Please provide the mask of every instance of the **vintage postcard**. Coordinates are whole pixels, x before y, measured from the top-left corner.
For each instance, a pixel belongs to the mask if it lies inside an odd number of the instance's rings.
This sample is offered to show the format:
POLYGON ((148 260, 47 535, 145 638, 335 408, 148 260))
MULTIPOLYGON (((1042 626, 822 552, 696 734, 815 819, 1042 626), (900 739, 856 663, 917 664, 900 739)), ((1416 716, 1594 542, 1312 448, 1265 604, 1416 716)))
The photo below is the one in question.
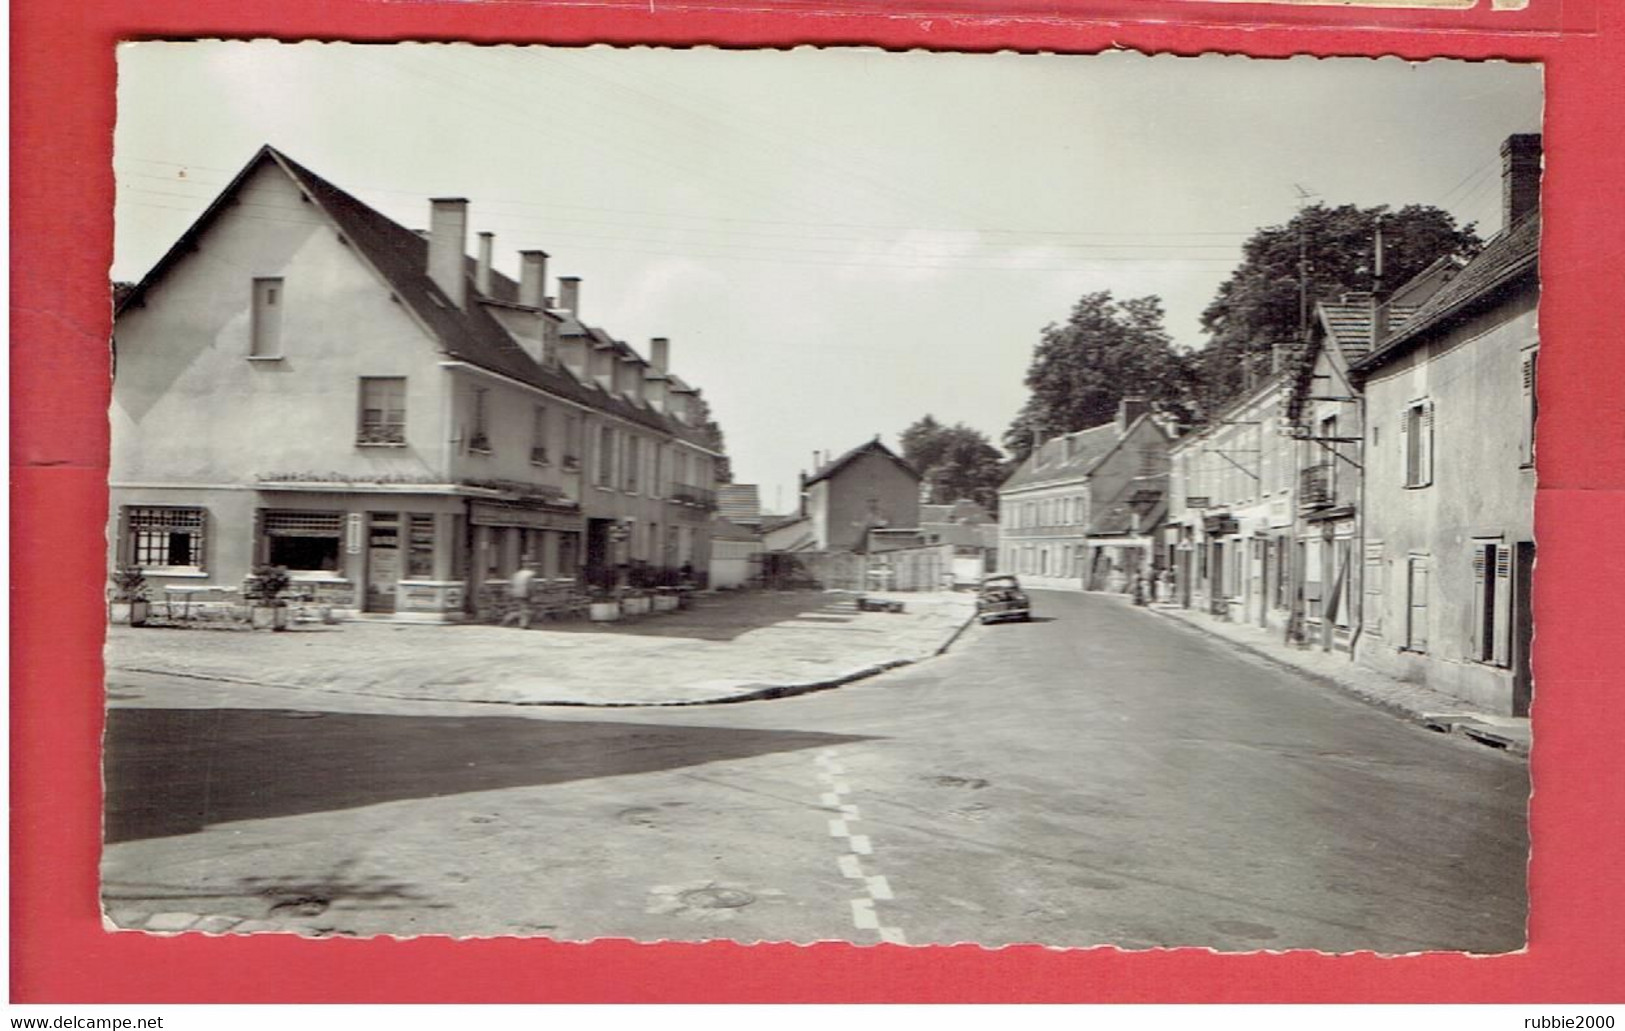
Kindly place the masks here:
POLYGON ((123 44, 118 77, 102 911, 108 927, 130 932, 887 943, 1507 954, 1526 945, 1532 611, 1543 85, 1538 63, 930 52, 219 42, 123 44))

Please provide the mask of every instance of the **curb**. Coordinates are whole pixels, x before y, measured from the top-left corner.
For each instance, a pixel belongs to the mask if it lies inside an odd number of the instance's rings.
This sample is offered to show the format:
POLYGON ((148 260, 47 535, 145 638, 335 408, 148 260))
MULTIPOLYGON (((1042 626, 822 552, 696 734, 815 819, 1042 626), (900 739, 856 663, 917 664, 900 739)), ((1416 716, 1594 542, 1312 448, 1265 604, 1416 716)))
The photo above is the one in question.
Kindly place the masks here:
POLYGON ((889 660, 825 680, 783 685, 763 685, 735 695, 687 700, 634 702, 563 700, 541 700, 453 699, 404 694, 373 692, 361 693, 307 685, 290 684, 141 667, 113 666, 105 667, 108 674, 116 671, 285 690, 304 691, 348 697, 451 704, 535 707, 624 708, 686 707, 734 704, 791 697, 837 688, 944 654, 976 619, 973 611, 931 654, 920 657, 889 660))
POLYGON ((1247 642, 1234 639, 1157 607, 1149 605, 1144 607, 1147 611, 1247 652, 1278 667, 1315 680, 1369 705, 1424 729, 1443 734, 1458 734, 1481 745, 1497 749, 1521 758, 1528 758, 1528 745, 1511 737, 1494 733, 1493 728, 1465 714, 1447 716, 1414 710, 1388 698, 1373 694, 1328 674, 1298 665, 1247 642))

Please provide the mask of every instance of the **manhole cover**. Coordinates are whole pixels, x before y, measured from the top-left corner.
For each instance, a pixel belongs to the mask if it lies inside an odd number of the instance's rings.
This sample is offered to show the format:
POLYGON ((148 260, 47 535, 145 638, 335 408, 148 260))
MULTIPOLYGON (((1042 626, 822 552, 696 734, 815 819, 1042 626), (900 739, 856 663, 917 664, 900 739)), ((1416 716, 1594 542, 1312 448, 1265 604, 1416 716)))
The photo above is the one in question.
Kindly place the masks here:
POLYGON ((739 908, 752 904, 756 899, 754 895, 741 889, 711 886, 682 892, 678 899, 685 905, 694 908, 713 909, 726 909, 739 908))

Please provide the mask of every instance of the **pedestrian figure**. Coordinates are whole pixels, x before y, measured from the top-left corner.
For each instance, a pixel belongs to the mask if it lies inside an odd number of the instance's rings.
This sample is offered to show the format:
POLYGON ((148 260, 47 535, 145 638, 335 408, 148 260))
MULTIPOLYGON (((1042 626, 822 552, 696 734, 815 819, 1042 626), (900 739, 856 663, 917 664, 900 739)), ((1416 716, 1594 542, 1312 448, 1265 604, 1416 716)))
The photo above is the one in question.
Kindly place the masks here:
POLYGON ((511 621, 516 622, 521 629, 529 629, 532 620, 531 591, 536 574, 533 561, 526 560, 509 580, 509 593, 513 603, 513 610, 504 618, 503 625, 507 625, 511 621))

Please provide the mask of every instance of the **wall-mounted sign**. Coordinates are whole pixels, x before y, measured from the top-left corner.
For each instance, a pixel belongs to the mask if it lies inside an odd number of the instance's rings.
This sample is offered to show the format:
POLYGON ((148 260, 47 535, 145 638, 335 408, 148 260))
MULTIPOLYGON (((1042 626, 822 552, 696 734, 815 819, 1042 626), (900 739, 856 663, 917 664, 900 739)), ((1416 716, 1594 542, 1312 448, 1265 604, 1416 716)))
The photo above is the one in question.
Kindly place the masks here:
POLYGON ((349 513, 346 520, 346 533, 345 537, 347 553, 352 555, 360 553, 363 531, 363 518, 361 513, 349 513))
POLYGON ((1210 496, 1187 496, 1187 507, 1199 509, 1209 507, 1210 503, 1210 496))

